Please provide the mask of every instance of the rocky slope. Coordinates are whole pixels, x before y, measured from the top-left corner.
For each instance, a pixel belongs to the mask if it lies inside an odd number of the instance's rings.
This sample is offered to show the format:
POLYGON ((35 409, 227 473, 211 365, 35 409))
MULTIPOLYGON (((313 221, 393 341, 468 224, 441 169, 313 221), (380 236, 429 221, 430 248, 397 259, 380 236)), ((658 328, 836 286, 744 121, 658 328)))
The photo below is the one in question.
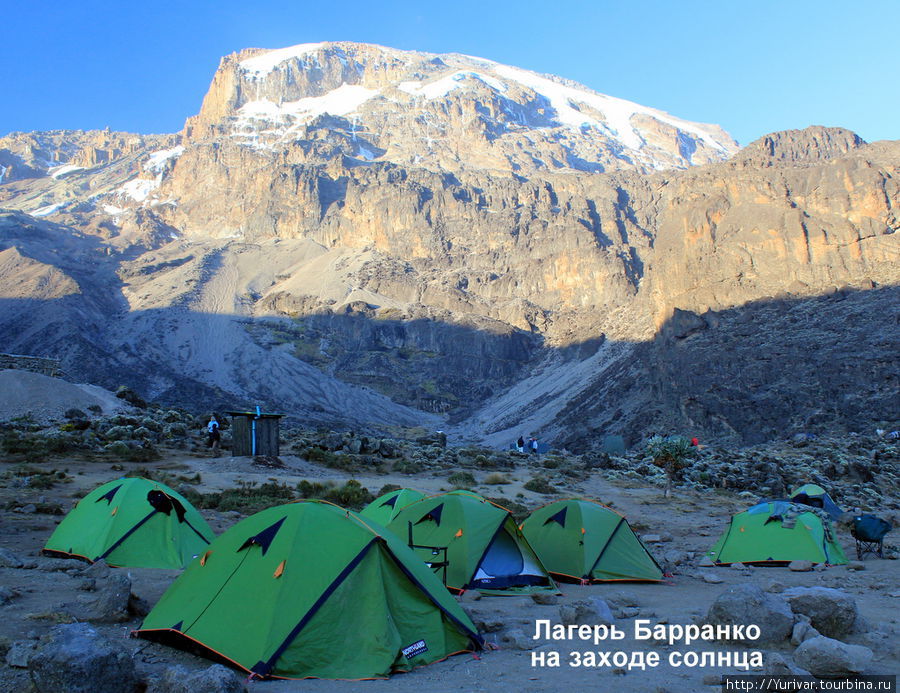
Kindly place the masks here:
POLYGON ((897 419, 897 319, 886 289, 897 285, 900 142, 867 144, 847 130, 821 128, 775 133, 738 152, 724 132, 601 95, 566 81, 464 56, 437 56, 343 43, 246 52, 223 59, 199 113, 178 136, 73 133, 15 134, 0 140, 0 206, 10 209, 0 217, 0 341, 7 351, 60 356, 68 373, 110 386, 125 382, 149 397, 198 407, 256 401, 310 420, 359 426, 420 423, 500 444, 530 431, 575 447, 612 432, 634 442, 649 431, 673 427, 752 443, 810 423, 841 428, 897 419), (849 288, 856 310, 844 317, 823 297, 849 288), (811 354, 791 336, 800 310, 805 339, 830 345, 811 354), (757 362, 775 357, 785 374, 804 373, 781 398, 786 380, 757 362), (780 329, 754 331, 741 327, 761 315, 780 329), (869 412, 858 402, 864 390, 880 404, 869 412), (780 400, 793 409, 790 418, 772 405, 780 400), (844 366, 848 360, 870 364, 855 371, 844 366), (792 369, 804 357, 810 369, 792 369))

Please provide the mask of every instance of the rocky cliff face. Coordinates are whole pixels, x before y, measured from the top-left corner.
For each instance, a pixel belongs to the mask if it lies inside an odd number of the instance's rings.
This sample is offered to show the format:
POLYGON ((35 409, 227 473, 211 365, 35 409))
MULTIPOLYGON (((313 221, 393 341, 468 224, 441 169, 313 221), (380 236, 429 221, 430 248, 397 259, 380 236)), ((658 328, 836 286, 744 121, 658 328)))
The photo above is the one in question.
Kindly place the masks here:
MULTIPOLYGON (((758 365, 758 355, 776 352, 787 365, 804 353, 795 342, 735 327, 763 315, 789 333, 798 306, 814 306, 803 318, 806 335, 879 330, 861 307, 852 320, 815 320, 816 310, 831 311, 833 304, 821 297, 852 289, 853 304, 886 310, 883 288, 896 286, 900 142, 866 144, 849 131, 821 128, 775 133, 739 151, 723 131, 592 92, 570 82, 464 56, 436 56, 355 44, 318 44, 275 51, 247 51, 223 59, 200 111, 178 136, 141 136, 107 132, 14 134, 0 141, 0 162, 15 161, 0 182, 0 206, 12 209, 0 218, 0 336, 9 351, 62 357, 67 371, 111 386, 125 381, 147 396, 195 406, 259 401, 315 421, 366 424, 423 423, 499 444, 531 431, 576 447, 606 433, 624 433, 632 443, 652 429, 690 429, 751 442, 778 434, 772 407, 787 380, 758 365)), ((800 409, 789 425, 861 425, 861 408, 827 406, 836 393, 820 385, 849 357, 882 363, 896 339, 897 320, 889 317, 878 340, 838 339, 819 355, 787 399, 800 409)), ((897 386, 889 366, 864 372, 877 382, 871 420, 889 420, 897 386)))

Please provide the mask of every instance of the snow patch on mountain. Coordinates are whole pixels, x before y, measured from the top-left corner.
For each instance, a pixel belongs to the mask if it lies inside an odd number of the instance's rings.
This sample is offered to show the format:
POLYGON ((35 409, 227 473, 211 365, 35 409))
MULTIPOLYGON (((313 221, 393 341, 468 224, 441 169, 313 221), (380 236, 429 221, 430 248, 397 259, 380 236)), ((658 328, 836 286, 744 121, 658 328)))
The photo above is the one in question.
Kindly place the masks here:
POLYGON ((85 167, 68 164, 65 165, 55 166, 48 169, 48 174, 55 179, 57 179, 69 173, 83 169, 85 167))
POLYGON ((546 97, 556 112, 558 120, 563 124, 578 129, 585 127, 595 127, 609 132, 630 148, 638 149, 645 143, 631 123, 631 117, 641 113, 684 131, 689 132, 721 151, 727 152, 726 148, 708 132, 700 126, 671 116, 663 112, 622 99, 562 84, 532 72, 496 63, 493 70, 498 74, 521 84, 546 97), (602 114, 606 118, 607 124, 579 110, 581 103, 602 114))
POLYGON ((58 211, 62 206, 63 208, 63 203, 59 203, 41 207, 31 212, 31 216, 40 217, 48 216, 58 211))
POLYGON ((244 104, 237 112, 239 122, 245 125, 254 120, 279 123, 294 120, 308 121, 319 115, 328 114, 339 116, 347 115, 355 111, 364 103, 380 93, 377 89, 369 89, 355 85, 344 84, 339 87, 321 96, 303 98, 296 101, 277 104, 268 100, 257 100, 244 104))
POLYGON ((144 163, 143 167, 145 171, 161 174, 168 161, 178 158, 184 151, 185 147, 180 145, 170 149, 157 151, 150 154, 148 161, 144 163))
POLYGON ((117 189, 116 193, 123 197, 129 198, 138 202, 145 202, 152 192, 158 188, 161 182, 161 175, 155 179, 136 178, 127 182, 117 189))
POLYGON ((308 43, 280 49, 272 50, 257 56, 243 60, 239 64, 243 71, 248 73, 262 76, 270 72, 283 62, 296 58, 300 58, 325 46, 325 43, 308 43))
POLYGON ((497 91, 502 92, 506 91, 507 86, 495 78, 473 71, 457 71, 449 75, 444 76, 435 81, 424 84, 416 81, 405 81, 398 84, 397 88, 413 96, 422 96, 428 100, 445 96, 452 90, 463 86, 463 82, 468 79, 475 79, 482 82, 497 91))

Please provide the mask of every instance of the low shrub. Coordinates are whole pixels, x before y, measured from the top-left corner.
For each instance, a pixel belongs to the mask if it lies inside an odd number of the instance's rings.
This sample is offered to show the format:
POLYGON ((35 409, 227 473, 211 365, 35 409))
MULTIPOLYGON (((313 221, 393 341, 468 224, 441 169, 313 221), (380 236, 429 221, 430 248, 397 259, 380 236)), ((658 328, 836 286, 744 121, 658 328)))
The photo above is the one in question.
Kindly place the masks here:
POLYGON ((522 486, 527 490, 546 495, 555 494, 559 491, 545 478, 539 476, 531 479, 522 486))
POLYGON ((463 471, 453 473, 448 477, 448 481, 454 488, 470 490, 477 484, 476 480, 471 473, 463 471))

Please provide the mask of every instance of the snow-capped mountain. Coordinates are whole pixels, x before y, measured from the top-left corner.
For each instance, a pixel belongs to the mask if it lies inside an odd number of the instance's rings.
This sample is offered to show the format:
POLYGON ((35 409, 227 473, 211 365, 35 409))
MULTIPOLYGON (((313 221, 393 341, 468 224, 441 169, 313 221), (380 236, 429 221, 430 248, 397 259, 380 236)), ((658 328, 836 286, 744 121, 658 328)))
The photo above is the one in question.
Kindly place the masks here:
POLYGON ((346 155, 364 161, 380 160, 447 170, 473 167, 528 175, 535 171, 569 170, 595 172, 623 169, 645 171, 678 168, 724 160, 738 150, 736 142, 718 126, 690 122, 644 106, 593 91, 577 83, 479 58, 456 54, 437 55, 354 43, 315 43, 268 51, 246 50, 223 59, 198 117, 187 128, 193 138, 223 134, 248 147, 280 150, 298 142, 328 139, 346 155))

